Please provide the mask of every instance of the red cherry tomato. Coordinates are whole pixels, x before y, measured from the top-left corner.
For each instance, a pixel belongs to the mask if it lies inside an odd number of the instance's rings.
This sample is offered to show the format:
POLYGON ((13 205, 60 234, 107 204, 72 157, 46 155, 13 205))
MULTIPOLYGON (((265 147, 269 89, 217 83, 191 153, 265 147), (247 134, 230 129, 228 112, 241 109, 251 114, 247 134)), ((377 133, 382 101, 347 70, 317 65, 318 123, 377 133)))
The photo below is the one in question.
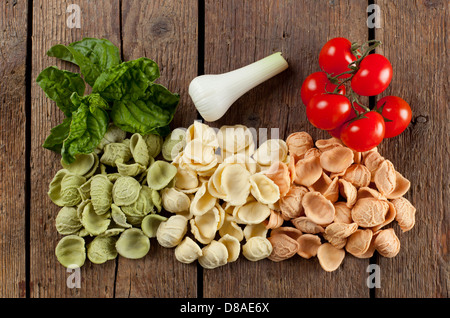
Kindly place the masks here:
POLYGON ((385 123, 383 117, 378 113, 374 111, 371 111, 363 115, 365 117, 356 120, 343 127, 341 137, 342 142, 348 147, 356 151, 361 152, 367 151, 375 147, 380 144, 384 137, 385 131, 385 123))
MULTIPOLYGON (((352 62, 356 60, 356 58, 351 49, 351 43, 348 39, 340 37, 332 39, 325 43, 321 50, 319 54, 319 64, 322 70, 329 74, 335 76, 344 72, 349 71, 348 65, 352 62)), ((344 75, 340 76, 340 78, 347 78, 351 76, 349 73, 344 75)))
POLYGON ((340 126, 349 116, 352 109, 350 100, 345 96, 338 94, 318 94, 311 99, 306 108, 306 113, 311 124, 320 129, 327 130, 331 130, 340 126))
POLYGON ((379 54, 370 54, 361 61, 358 71, 355 73, 351 81, 351 89, 357 94, 363 96, 373 96, 382 93, 389 85, 392 79, 393 73, 392 65, 387 58, 379 54))
POLYGON ((386 96, 377 101, 377 108, 383 107, 382 112, 382 116, 390 121, 385 122, 385 138, 391 138, 396 136, 403 132, 407 127, 411 121, 412 117, 412 113, 411 109, 409 105, 406 101, 399 97, 395 96, 386 96))
POLYGON ((332 130, 329 130, 328 133, 333 137, 340 139, 342 130, 349 121, 355 118, 356 118, 356 114, 354 110, 355 109, 357 110, 358 114, 364 113, 365 112, 364 108, 363 108, 355 102, 353 104, 353 108, 350 113, 349 117, 347 118, 343 124, 336 128, 332 130))
MULTIPOLYGON (((309 75, 304 81, 301 88, 301 97, 304 105, 308 105, 311 98, 315 95, 322 93, 329 92, 333 92, 337 85, 332 84, 328 79, 325 72, 316 72, 309 75)), ((345 95, 346 91, 344 85, 339 88, 338 94, 345 95)))

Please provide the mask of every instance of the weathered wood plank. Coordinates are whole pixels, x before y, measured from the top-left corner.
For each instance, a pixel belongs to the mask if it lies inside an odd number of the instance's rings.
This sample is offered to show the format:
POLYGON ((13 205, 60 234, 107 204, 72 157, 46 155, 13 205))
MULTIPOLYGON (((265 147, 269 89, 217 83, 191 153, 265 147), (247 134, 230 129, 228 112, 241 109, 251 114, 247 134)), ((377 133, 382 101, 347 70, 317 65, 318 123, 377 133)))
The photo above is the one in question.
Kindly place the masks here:
MULTIPOLYGON (((197 113, 187 93, 189 83, 197 74, 197 1, 144 1, 136 0, 122 2, 122 36, 124 61, 144 56, 154 60, 160 66, 161 76, 157 81, 173 92, 179 93, 181 97, 180 103, 171 126, 174 128, 181 127, 187 128, 197 117, 197 113)), ((151 251, 144 259, 136 260, 119 259, 116 286, 116 297, 168 297, 172 298, 197 297, 197 273, 195 264, 187 265, 180 263, 175 259, 173 249, 167 249, 160 246, 155 239, 151 239, 151 251)))
MULTIPOLYGON (((311 1, 206 1, 205 12, 205 73, 221 73, 246 65, 277 51, 281 51, 291 67, 281 74, 256 88, 244 96, 233 105, 222 119, 211 124, 215 126, 238 124, 243 124, 255 128, 267 128, 270 136, 270 128, 279 128, 279 137, 286 138, 291 132, 308 131, 315 140, 328 136, 314 128, 308 123, 300 96, 300 89, 302 82, 310 73, 320 70, 318 64, 318 54, 322 46, 328 39, 338 36, 346 37, 352 41, 365 42, 367 38, 366 11, 367 3, 362 1, 311 1)), ((280 263, 264 260, 254 263, 248 261, 242 256, 238 261, 217 269, 204 271, 204 297, 369 297, 369 291, 365 282, 367 275, 366 268, 370 261, 347 256, 340 268, 336 272, 328 273, 322 270, 317 259, 306 260, 296 256, 280 263)))
POLYGON ((28 5, 26 0, 14 1, 1 1, 0 6, 0 117, 0 252, 0 297, 26 297, 26 292, 26 220, 26 199, 25 194, 26 172, 26 72, 27 46, 27 19, 28 5))
POLYGON ((381 28, 375 30, 376 38, 384 43, 376 50, 387 57, 392 63, 394 74, 390 87, 380 97, 390 95, 400 96, 410 103, 413 113, 413 120, 407 130, 399 136, 383 142, 380 152, 390 159, 399 172, 411 181, 411 189, 405 196, 417 209, 415 227, 410 231, 403 233, 395 223, 394 228, 401 242, 401 252, 393 259, 378 257, 381 275, 381 288, 375 291, 375 297, 449 297, 448 273, 449 213, 449 147, 450 140, 448 129, 450 114, 448 102, 449 96, 448 39, 449 3, 445 1, 392 1, 377 0, 381 13, 381 28))
POLYGON ((31 222, 30 281, 31 297, 113 297, 116 262, 112 261, 101 265, 96 265, 87 261, 81 270, 81 288, 70 289, 66 285, 66 281, 70 274, 57 261, 54 252, 57 243, 61 237, 56 231, 54 221, 59 208, 53 204, 47 196, 48 186, 54 175, 60 168, 60 155, 45 149, 41 146, 49 133, 50 129, 62 121, 63 115, 54 102, 48 99, 35 81, 39 73, 45 68, 51 65, 56 65, 60 68, 78 72, 79 68, 46 56, 47 49, 56 44, 68 44, 86 37, 107 38, 120 48, 120 29, 119 0, 113 0, 91 1, 87 0, 69 1, 52 0, 52 1, 33 1, 32 68, 32 103, 31 126, 31 222), (81 10, 81 23, 80 28, 69 28, 66 21, 73 12, 66 13, 66 9, 71 4, 77 4, 81 10))

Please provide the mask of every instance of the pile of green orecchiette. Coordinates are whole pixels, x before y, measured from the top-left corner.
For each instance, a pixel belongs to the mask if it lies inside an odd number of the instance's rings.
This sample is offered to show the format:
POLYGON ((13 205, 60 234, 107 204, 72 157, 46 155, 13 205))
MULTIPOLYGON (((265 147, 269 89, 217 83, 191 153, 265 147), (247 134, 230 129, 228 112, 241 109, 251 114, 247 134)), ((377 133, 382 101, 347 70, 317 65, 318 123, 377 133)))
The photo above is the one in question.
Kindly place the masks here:
POLYGON ((159 214, 162 210, 161 191, 172 186, 178 168, 171 164, 171 150, 176 147, 179 141, 175 138, 168 138, 166 143, 161 136, 153 135, 141 135, 137 133, 128 138, 125 132, 111 124, 102 140, 94 153, 76 155, 76 161, 68 165, 61 161, 62 167, 56 174, 50 184, 48 195, 55 204, 61 207, 55 219, 56 230, 64 237, 58 242, 55 252, 58 260, 64 267, 80 267, 85 263, 86 257, 93 263, 100 264, 115 258, 119 255, 132 259, 143 258, 150 250, 150 238, 155 237, 159 224, 167 218, 159 214), (165 160, 154 160, 161 154, 165 160))

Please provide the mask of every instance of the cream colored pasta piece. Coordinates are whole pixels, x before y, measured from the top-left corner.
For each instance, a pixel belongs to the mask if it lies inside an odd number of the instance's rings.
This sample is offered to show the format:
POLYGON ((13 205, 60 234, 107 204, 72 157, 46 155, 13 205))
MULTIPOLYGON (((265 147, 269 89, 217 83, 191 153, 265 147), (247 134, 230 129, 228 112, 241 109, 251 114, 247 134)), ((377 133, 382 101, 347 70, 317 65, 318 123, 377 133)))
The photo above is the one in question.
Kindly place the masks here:
POLYGON ((58 232, 63 235, 68 235, 77 233, 82 227, 81 221, 78 217, 77 213, 77 209, 74 207, 62 207, 58 213, 55 220, 55 225, 58 232))
POLYGON ((328 150, 330 150, 337 147, 341 147, 345 145, 343 143, 340 139, 333 137, 326 139, 320 139, 315 142, 315 146, 321 151, 324 152, 328 150))
POLYGON ((217 162, 217 158, 215 154, 215 148, 210 146, 206 146, 202 141, 198 139, 194 139, 186 144, 185 148, 183 151, 183 161, 196 171, 205 171, 215 166, 217 162), (214 163, 214 165, 210 164, 214 163))
POLYGON ((238 164, 231 164, 224 167, 221 176, 220 187, 227 196, 223 199, 232 205, 237 206, 244 204, 250 193, 251 184, 249 180, 251 174, 242 165, 238 164))
POLYGON ((315 223, 319 225, 326 225, 331 223, 334 219, 335 213, 335 209, 333 203, 329 200, 324 197, 320 192, 308 192, 303 196, 302 203, 304 210, 306 216, 315 223))
POLYGON ((382 195, 387 196, 395 190, 396 186, 397 175, 394 167, 392 163, 388 160, 384 160, 380 165, 375 174, 373 179, 376 186, 378 190, 382 195))
POLYGON ((76 235, 69 235, 63 237, 58 243, 55 249, 55 254, 58 260, 64 267, 69 268, 79 268, 83 266, 85 262, 86 256, 85 240, 81 237, 76 235))
POLYGON ((344 179, 339 179, 339 192, 344 199, 346 200, 346 204, 349 208, 353 207, 353 206, 358 198, 358 191, 354 185, 350 182, 344 179))
POLYGON ((209 269, 213 269, 227 264, 228 255, 228 251, 226 247, 223 243, 213 240, 207 245, 202 248, 202 255, 198 259, 199 264, 204 268, 209 269))
POLYGON ((157 214, 149 214, 142 219, 141 224, 141 228, 144 234, 150 238, 155 238, 159 225, 163 222, 167 221, 168 218, 164 216, 157 214))
POLYGON ((118 238, 113 236, 96 236, 87 246, 87 256, 90 261, 95 264, 102 264, 108 261, 108 260, 112 260, 116 258, 118 254, 115 247, 118 238))
POLYGON ((298 186, 292 185, 288 192, 285 196, 281 198, 279 203, 281 212, 285 219, 291 219, 296 218, 304 214, 304 208, 303 210, 302 200, 304 196, 308 191, 308 189, 302 186, 298 186))
POLYGON ((147 183, 150 188, 154 190, 160 190, 166 187, 174 178, 178 172, 177 167, 167 162, 160 160, 153 163, 149 168, 147 174, 147 183))
POLYGON ((274 163, 279 161, 284 162, 288 159, 288 149, 287 145, 285 141, 281 139, 269 139, 261 144, 258 148, 253 155, 253 159, 255 159, 257 163, 263 166, 270 166, 274 163))
POLYGON ((335 211, 335 215, 334 222, 343 223, 347 223, 349 224, 353 222, 351 216, 351 208, 349 208, 346 202, 336 202, 334 203, 335 211))
POLYGON ((270 209, 268 206, 257 201, 251 200, 253 201, 248 202, 241 206, 236 206, 233 211, 233 215, 239 223, 250 224, 257 224, 261 223, 270 216, 270 209))
MULTIPOLYGON (((161 136, 153 134, 147 134, 142 136, 145 141, 147 146, 147 150, 150 157, 151 158, 156 158, 161 152, 163 145, 164 140, 161 136)), ((130 147, 131 149, 131 144, 132 142, 131 137, 130 142, 130 147)))
POLYGON ((276 211, 271 209, 269 218, 264 221, 265 224, 267 229, 272 229, 277 228, 282 226, 285 220, 284 219, 282 216, 281 212, 276 211))
POLYGON ((98 153, 102 152, 104 148, 107 144, 114 143, 121 143, 125 140, 126 136, 126 132, 121 129, 113 124, 111 123, 110 123, 105 134, 99 144, 98 144, 96 149, 96 153, 98 153))
POLYGON ((337 270, 341 264, 345 256, 345 249, 339 249, 335 247, 329 243, 323 243, 317 250, 317 257, 321 266, 325 271, 330 272, 337 270))
POLYGON ((365 254, 368 250, 372 241, 373 231, 369 229, 357 229, 353 234, 348 237, 347 242, 345 246, 346 251, 355 256, 359 256, 365 254))
POLYGON ((147 255, 150 249, 150 239, 145 235, 141 229, 135 228, 131 228, 125 230, 120 236, 116 242, 115 246, 118 254, 126 258, 131 259, 138 259, 142 258, 147 255))
POLYGON ((396 211, 396 215, 395 220, 399 223, 400 229, 404 232, 411 230, 415 224, 415 220, 416 208, 412 205, 410 201, 403 197, 401 197, 391 201, 396 211))
POLYGON ((366 228, 370 228, 381 224, 385 221, 386 215, 389 209, 389 206, 386 201, 379 200, 372 198, 364 198, 358 200, 351 210, 351 214, 352 220, 362 227, 366 228))
POLYGON ((267 238, 259 236, 254 236, 249 239, 242 247, 242 253, 247 260, 255 262, 264 259, 268 257, 272 254, 272 250, 273 250, 271 242, 267 238))
POLYGON ((127 162, 133 157, 128 144, 121 142, 123 143, 110 143, 105 145, 103 153, 99 161, 104 164, 109 166, 116 167, 116 161, 121 159, 121 162, 127 162))
POLYGON ((109 212, 112 202, 112 197, 113 183, 109 180, 107 176, 99 174, 91 177, 90 194, 92 204, 96 213, 100 215, 109 212))
POLYGON ((238 163, 243 165, 250 173, 252 175, 258 172, 260 172, 260 167, 256 161, 251 157, 248 157, 250 156, 243 154, 239 153, 237 154, 233 154, 225 158, 224 158, 223 162, 224 164, 233 163, 238 163))
POLYGON ((294 180, 294 183, 308 187, 314 184, 323 174, 323 170, 320 164, 320 157, 314 156, 309 156, 297 161, 295 167, 296 172, 295 173, 296 176, 294 180))
POLYGON ((260 202, 264 204, 273 204, 280 199, 280 191, 277 185, 269 178, 263 174, 259 173, 250 176, 249 179, 251 187, 251 192, 254 197, 260 202))
POLYGON ((292 224, 299 230, 304 233, 312 234, 316 234, 323 233, 325 229, 321 226, 315 223, 306 217, 304 216, 300 216, 302 217, 298 217, 291 220, 292 224))
POLYGON ((226 234, 219 239, 218 242, 223 244, 226 246, 228 254, 227 263, 233 262, 237 260, 240 254, 240 250, 241 248, 239 240, 233 236, 226 234))
POLYGON ((150 156, 148 147, 146 142, 142 135, 138 133, 135 133, 131 136, 130 141, 130 150, 133 158, 135 162, 145 167, 149 166, 150 160, 150 156))
POLYGON ((268 257, 271 261, 278 262, 288 259, 294 256, 297 252, 299 248, 299 244, 297 240, 283 233, 278 233, 280 234, 272 235, 267 238, 272 246, 272 252, 268 257))
POLYGON ((202 250, 198 244, 193 240, 189 237, 188 236, 183 239, 183 240, 175 249, 175 256, 178 261, 182 263, 189 264, 195 261, 201 256, 203 255, 202 250))
POLYGON ((288 166, 283 162, 279 161, 272 164, 268 169, 264 171, 264 174, 270 179, 278 186, 280 193, 280 197, 285 196, 288 192, 290 188, 291 183, 289 170, 288 166))
POLYGON ((315 183, 308 187, 308 189, 312 192, 317 191, 315 192, 320 192, 323 196, 329 200, 334 203, 335 202, 339 199, 339 186, 338 182, 339 180, 337 176, 332 179, 324 172, 323 171, 322 175, 315 183))
POLYGON ((215 206, 204 214, 195 216, 189 220, 190 224, 191 231, 194 236, 199 242, 203 244, 207 244, 211 242, 215 237, 220 225, 221 220, 221 216, 219 211, 217 207, 215 206))
POLYGON ((118 206, 125 206, 130 205, 137 201, 142 187, 137 180, 132 177, 126 176, 120 176, 115 182, 112 189, 112 198, 114 203, 118 206))
MULTIPOLYGON (((245 126, 241 125, 236 125, 232 126, 222 126, 219 130, 217 134, 218 143, 220 148, 224 151, 233 154, 240 153, 254 144, 253 135, 249 128, 245 126)), ((252 156, 252 153, 248 154, 252 156)))
POLYGON ((268 230, 263 221, 262 223, 256 224, 248 224, 245 226, 243 231, 245 239, 248 240, 252 237, 257 236, 267 237, 268 230))
POLYGON ((298 238, 299 247, 297 253, 298 254, 302 257, 306 259, 308 259, 317 255, 317 251, 318 249, 321 245, 321 241, 319 236, 311 234, 304 234, 298 238))
POLYGON ((344 171, 353 164, 354 160, 354 156, 353 151, 349 148, 341 146, 337 147, 333 147, 332 149, 322 152, 320 156, 320 163, 323 169, 329 172, 334 173, 338 173, 344 171))
POLYGON ((98 166, 99 162, 98 156, 94 152, 89 154, 77 154, 75 157, 75 161, 70 164, 66 164, 61 158, 61 163, 62 167, 71 173, 77 175, 88 177, 92 176, 98 166))
POLYGON ((179 191, 174 188, 166 188, 161 191, 162 206, 165 210, 172 213, 180 213, 184 212, 189 211, 190 205, 190 200, 187 194, 183 193, 179 191))
POLYGON ((374 245, 376 250, 384 257, 390 258, 394 257, 399 253, 400 249, 400 241, 395 233, 394 228, 388 228, 390 229, 381 230, 377 235, 374 241, 374 245))
POLYGON ((184 216, 178 215, 171 215, 167 220, 160 223, 157 230, 156 235, 157 240, 160 245, 167 248, 171 248, 177 246, 182 240, 187 231, 187 227, 188 221, 184 216))
POLYGON ((152 197, 155 190, 153 190, 148 187, 143 185, 140 190, 136 201, 129 205, 122 205, 121 208, 124 213, 128 216, 135 217, 142 217, 153 211, 155 205, 154 204, 152 197))
POLYGON ((186 144, 186 131, 181 128, 176 128, 165 138, 162 147, 161 151, 164 159, 168 161, 173 161, 183 150, 186 144))
POLYGON ((303 157, 307 150, 311 149, 314 145, 314 143, 312 137, 306 132, 296 132, 289 135, 286 140, 286 145, 287 143, 289 153, 294 156, 295 162, 303 157))
POLYGON ((215 205, 218 199, 211 195, 209 191, 206 183, 203 183, 202 185, 196 193, 190 205, 190 211, 194 216, 201 215, 211 210, 215 205))
POLYGON ((400 174, 400 173, 396 171, 396 185, 394 189, 391 193, 387 194, 386 193, 386 198, 389 199, 394 199, 402 197, 410 188, 410 181, 400 174))
POLYGON ((175 183, 175 187, 179 189, 179 190, 183 190, 198 189, 199 185, 199 179, 196 171, 195 171, 189 167, 185 164, 175 164, 173 165, 177 167, 177 173, 175 177, 176 182, 175 183))
POLYGON ((116 161, 116 165, 118 173, 122 176, 129 176, 134 177, 143 173, 147 170, 146 166, 142 165, 141 164, 136 162, 134 163, 123 163, 121 159, 120 159, 116 161))
POLYGON ((343 179, 353 184, 356 188, 365 187, 369 186, 371 178, 371 176, 370 172, 364 165, 360 164, 353 164, 348 168, 347 168, 342 178, 343 179))
POLYGON ((126 215, 121 209, 121 208, 114 204, 111 204, 111 217, 115 224, 116 224, 121 227, 125 228, 129 228, 133 227, 131 225, 127 223, 127 219, 126 215))
POLYGON ((228 234, 237 238, 239 242, 243 240, 244 236, 243 230, 242 229, 237 223, 235 219, 232 215, 226 214, 225 213, 224 221, 223 225, 219 228, 219 235, 222 237, 228 234))
POLYGON ((99 215, 95 211, 91 202, 88 202, 84 207, 80 219, 83 226, 89 234, 96 236, 106 231, 111 223, 110 213, 109 212, 99 215))
POLYGON ((193 140, 199 140, 203 145, 217 149, 219 146, 219 144, 215 130, 207 125, 197 121, 195 121, 192 125, 188 127, 185 137, 187 143, 193 140))

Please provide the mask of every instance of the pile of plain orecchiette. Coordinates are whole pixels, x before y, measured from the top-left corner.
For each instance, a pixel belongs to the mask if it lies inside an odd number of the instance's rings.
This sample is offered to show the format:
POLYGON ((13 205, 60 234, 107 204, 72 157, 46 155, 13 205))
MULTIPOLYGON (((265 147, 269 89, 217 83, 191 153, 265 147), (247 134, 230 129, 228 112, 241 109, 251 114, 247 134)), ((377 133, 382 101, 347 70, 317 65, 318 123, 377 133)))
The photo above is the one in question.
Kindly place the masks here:
POLYGON ((63 266, 84 265, 86 255, 92 263, 103 263, 120 255, 129 258, 141 258, 149 252, 151 238, 155 238, 161 246, 174 249, 176 260, 187 264, 196 261, 204 268, 212 269, 237 260, 240 254, 250 261, 256 261, 266 258, 276 262, 285 260, 297 254, 303 258, 316 257, 324 271, 334 271, 339 267, 347 252, 358 258, 369 258, 376 251, 384 257, 394 257, 399 252, 400 242, 392 226, 387 226, 395 220, 402 231, 409 231, 415 224, 415 207, 403 196, 409 189, 411 183, 397 171, 391 162, 380 155, 376 149, 363 153, 356 152, 344 146, 340 140, 333 138, 314 141, 307 132, 292 133, 287 139, 269 139, 256 147, 252 131, 243 125, 224 126, 217 130, 195 121, 187 130, 177 128, 163 141, 159 136, 134 134, 129 139, 117 128, 111 127, 96 153, 78 156, 74 164, 62 166, 51 183, 49 194, 54 203, 63 207, 56 218, 56 228, 64 236, 56 247, 56 255, 63 266), (161 151, 164 160, 155 160, 161 151), (85 248, 85 237, 92 239, 85 248))

